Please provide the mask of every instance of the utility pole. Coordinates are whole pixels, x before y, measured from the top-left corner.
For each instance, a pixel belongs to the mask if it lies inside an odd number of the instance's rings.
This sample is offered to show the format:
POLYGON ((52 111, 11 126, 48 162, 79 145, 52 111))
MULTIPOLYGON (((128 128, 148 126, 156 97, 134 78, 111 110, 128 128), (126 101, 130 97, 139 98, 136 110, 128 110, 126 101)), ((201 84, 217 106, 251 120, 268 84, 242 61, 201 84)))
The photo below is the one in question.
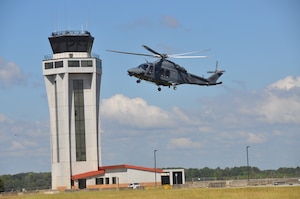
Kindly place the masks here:
POLYGON ((247 146, 246 148, 247 156, 247 164, 248 178, 248 185, 249 183, 249 161, 248 152, 248 148, 251 146, 247 146))
POLYGON ((156 154, 157 150, 154 150, 154 160, 155 174, 155 188, 157 184, 157 180, 156 167, 156 154))

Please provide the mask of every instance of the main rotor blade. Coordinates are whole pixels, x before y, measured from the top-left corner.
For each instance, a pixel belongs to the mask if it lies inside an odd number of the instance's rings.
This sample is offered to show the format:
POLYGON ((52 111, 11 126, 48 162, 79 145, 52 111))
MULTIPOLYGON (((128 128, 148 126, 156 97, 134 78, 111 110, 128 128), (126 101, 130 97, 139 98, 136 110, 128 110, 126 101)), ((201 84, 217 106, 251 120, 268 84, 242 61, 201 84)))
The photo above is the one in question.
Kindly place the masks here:
POLYGON ((166 58, 165 55, 161 54, 157 52, 145 45, 143 45, 144 48, 156 55, 157 55, 162 58, 166 58))
POLYGON ((194 55, 188 56, 186 55, 191 54, 202 52, 204 52, 212 49, 208 49, 200 51, 196 51, 184 53, 169 55, 165 54, 161 54, 152 49, 145 45, 143 45, 144 48, 153 53, 152 55, 150 54, 137 53, 129 52, 120 51, 112 50, 108 50, 106 51, 117 53, 133 55, 144 56, 160 58, 193 58, 206 58, 207 56, 194 55))
POLYGON ((167 56, 170 58, 206 58, 209 56, 186 56, 174 55, 176 56, 172 55, 167 56))
POLYGON ((117 53, 127 54, 134 55, 144 56, 153 57, 158 57, 153 55, 147 54, 136 53, 128 52, 118 51, 112 50, 108 50, 106 51, 117 53))
POLYGON ((168 55, 171 56, 178 56, 192 54, 204 52, 211 50, 212 49, 205 49, 207 50, 195 51, 183 53, 177 54, 168 55))

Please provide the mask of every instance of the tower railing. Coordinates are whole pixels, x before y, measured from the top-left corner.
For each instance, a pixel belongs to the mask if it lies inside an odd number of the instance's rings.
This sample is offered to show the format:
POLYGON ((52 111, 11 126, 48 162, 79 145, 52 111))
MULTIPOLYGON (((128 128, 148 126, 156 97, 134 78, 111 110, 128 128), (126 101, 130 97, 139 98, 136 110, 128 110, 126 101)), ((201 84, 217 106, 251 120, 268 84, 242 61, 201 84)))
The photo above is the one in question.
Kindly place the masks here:
MULTIPOLYGON (((46 54, 48 55, 44 55, 44 60, 43 58, 44 61, 53 59, 53 54, 46 54)), ((100 56, 99 55, 95 53, 91 53, 91 55, 87 58, 95 58, 100 59, 100 56)), ((85 56, 84 58, 86 58, 85 56)))
POLYGON ((64 31, 60 31, 52 32, 51 36, 54 37, 66 35, 90 35, 90 32, 85 30, 66 30, 64 31))

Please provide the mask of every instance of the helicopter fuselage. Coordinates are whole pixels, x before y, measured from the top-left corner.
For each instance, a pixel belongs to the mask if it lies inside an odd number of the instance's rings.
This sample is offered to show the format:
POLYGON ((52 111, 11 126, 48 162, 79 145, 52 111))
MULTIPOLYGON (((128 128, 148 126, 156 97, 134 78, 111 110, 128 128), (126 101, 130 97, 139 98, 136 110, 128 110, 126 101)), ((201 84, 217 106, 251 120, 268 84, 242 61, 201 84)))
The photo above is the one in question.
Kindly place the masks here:
POLYGON ((128 52, 123 51, 107 50, 111 52, 125 54, 143 56, 160 58, 156 61, 151 63, 149 62, 139 65, 138 67, 129 69, 128 72, 129 75, 138 78, 137 83, 139 83, 143 80, 154 83, 158 86, 158 90, 161 90, 160 86, 173 86, 175 91, 177 85, 184 84, 191 84, 205 86, 210 86, 220 84, 223 82, 217 82, 218 78, 223 74, 224 70, 218 70, 218 62, 217 62, 215 71, 208 71, 208 73, 213 73, 210 77, 206 78, 202 77, 189 73, 188 73, 186 69, 171 61, 166 58, 205 58, 208 56, 194 55, 189 55, 192 54, 202 52, 210 50, 210 49, 205 50, 169 55, 170 54, 159 53, 145 45, 142 46, 153 54, 148 54, 128 52))
MULTIPOLYGON (((176 89, 176 86, 182 84, 190 84, 210 86, 211 85, 221 84, 222 82, 211 81, 208 77, 208 79, 189 73, 188 73, 186 69, 171 61, 166 59, 160 59, 155 62, 150 63, 150 62, 142 64, 136 68, 129 69, 128 72, 129 75, 138 78, 137 82, 139 83, 141 79, 143 80, 155 83, 160 91, 160 86, 173 86, 174 89, 176 89)), ((216 73, 211 76, 217 76, 216 80, 222 75, 222 71, 221 73, 216 73)))

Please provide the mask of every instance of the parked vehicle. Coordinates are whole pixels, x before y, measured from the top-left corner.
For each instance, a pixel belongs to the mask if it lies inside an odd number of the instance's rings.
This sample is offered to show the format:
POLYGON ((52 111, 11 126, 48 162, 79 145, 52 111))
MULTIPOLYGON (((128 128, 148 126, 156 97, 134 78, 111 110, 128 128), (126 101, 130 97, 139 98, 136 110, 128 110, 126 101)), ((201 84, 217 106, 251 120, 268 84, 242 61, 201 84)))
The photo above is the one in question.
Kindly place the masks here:
POLYGON ((139 183, 132 183, 128 185, 129 188, 136 189, 141 186, 140 185, 139 183))

